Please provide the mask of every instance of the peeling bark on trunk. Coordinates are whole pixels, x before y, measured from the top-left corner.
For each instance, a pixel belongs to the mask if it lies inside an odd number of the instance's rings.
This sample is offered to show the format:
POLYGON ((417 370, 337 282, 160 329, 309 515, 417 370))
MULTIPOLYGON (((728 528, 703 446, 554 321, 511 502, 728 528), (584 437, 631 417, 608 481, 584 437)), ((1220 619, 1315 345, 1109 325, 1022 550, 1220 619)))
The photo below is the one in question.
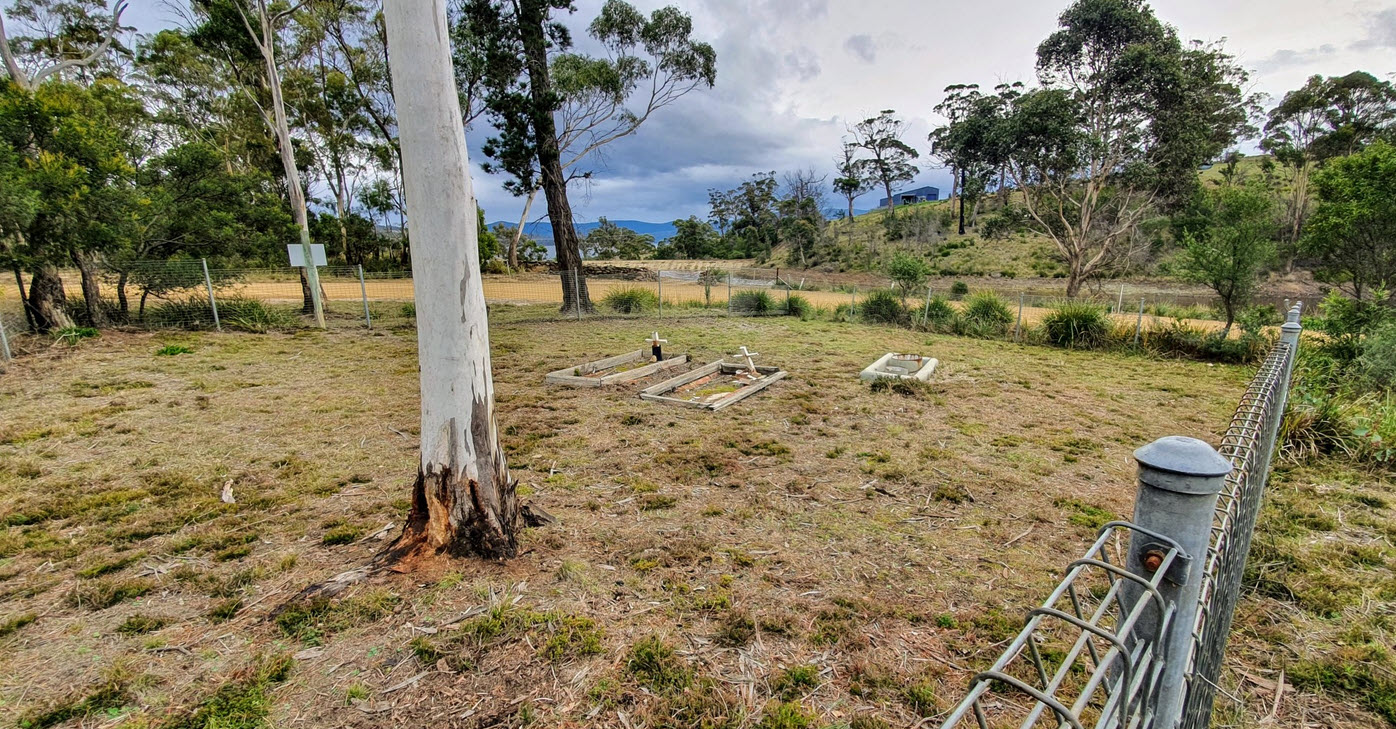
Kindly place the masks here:
POLYGON ((403 532, 379 560, 408 560, 433 554, 474 555, 497 559, 516 556, 519 508, 495 424, 488 323, 478 257, 477 218, 447 36, 445 0, 385 0, 384 14, 390 45, 395 98, 400 114, 404 181, 409 220, 416 232, 411 241, 417 319, 421 401, 421 459, 410 512, 403 532))
POLYGON ((40 333, 46 333, 75 325, 65 311, 66 299, 62 281, 56 269, 50 266, 39 266, 32 271, 29 292, 29 299, 34 318, 34 330, 40 333))

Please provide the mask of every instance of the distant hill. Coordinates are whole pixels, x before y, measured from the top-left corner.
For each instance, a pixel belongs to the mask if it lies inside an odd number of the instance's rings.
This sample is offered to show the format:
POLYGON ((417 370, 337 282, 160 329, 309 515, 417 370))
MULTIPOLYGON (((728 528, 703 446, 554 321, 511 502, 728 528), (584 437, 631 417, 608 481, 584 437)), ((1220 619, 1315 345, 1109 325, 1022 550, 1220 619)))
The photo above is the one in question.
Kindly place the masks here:
MULTIPOLYGON (((671 222, 658 223, 630 220, 610 220, 614 224, 641 234, 653 235, 657 243, 675 235, 676 230, 671 222)), ((543 243, 551 249, 553 238, 552 223, 545 221, 525 225, 525 235, 543 243)), ((583 237, 600 225, 596 222, 578 223, 574 224, 579 236, 583 237)), ((499 221, 488 224, 492 227, 501 224, 512 227, 515 223, 499 221)))

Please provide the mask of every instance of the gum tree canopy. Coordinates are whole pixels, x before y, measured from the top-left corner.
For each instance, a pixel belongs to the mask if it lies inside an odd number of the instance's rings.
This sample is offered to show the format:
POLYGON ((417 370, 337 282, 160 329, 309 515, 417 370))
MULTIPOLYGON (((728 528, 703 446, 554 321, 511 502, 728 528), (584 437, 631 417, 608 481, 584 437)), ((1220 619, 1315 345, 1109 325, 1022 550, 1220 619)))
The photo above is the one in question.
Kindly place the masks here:
POLYGON ((1053 241, 1068 270, 1067 296, 1076 297, 1084 282, 1110 266, 1126 251, 1139 223, 1151 212, 1189 199, 1197 183, 1196 168, 1215 158, 1246 132, 1256 101, 1242 92, 1248 76, 1218 44, 1182 43, 1175 29, 1159 21, 1143 0, 1079 0, 1059 16, 1060 29, 1039 45, 1037 70, 1041 87, 1019 96, 1004 121, 1009 175, 1022 193, 1030 224, 1053 241))

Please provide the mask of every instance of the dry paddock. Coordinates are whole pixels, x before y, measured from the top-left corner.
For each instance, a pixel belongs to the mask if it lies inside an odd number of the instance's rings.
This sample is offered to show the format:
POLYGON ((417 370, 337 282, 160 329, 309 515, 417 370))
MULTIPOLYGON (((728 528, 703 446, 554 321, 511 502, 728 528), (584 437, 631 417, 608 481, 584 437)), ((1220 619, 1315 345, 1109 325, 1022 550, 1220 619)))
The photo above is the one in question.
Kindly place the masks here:
MULTIPOLYGON (((682 719, 702 710, 750 727, 784 706, 814 727, 874 718, 906 728, 949 709, 973 672, 989 666, 1021 620, 1093 537, 1094 524, 1132 509, 1134 447, 1165 434, 1217 439, 1251 372, 1245 368, 1054 350, 825 322, 707 319, 512 323, 499 312, 492 333, 500 431, 521 495, 558 517, 558 525, 523 532, 519 557, 499 563, 451 557, 406 574, 384 573, 302 617, 275 619, 272 612, 304 587, 368 562, 401 523, 418 455, 415 332, 404 322, 367 332, 111 334, 19 360, 0 381, 0 625, 30 616, 0 640, 0 715, 29 718, 104 696, 111 706, 67 726, 200 726, 239 697, 253 722, 279 727, 697 726, 682 719), (588 390, 544 387, 545 372, 632 349, 655 327, 698 364, 748 345, 791 376, 720 414, 641 402, 632 388, 588 390), (920 351, 942 360, 931 388, 908 395, 870 392, 856 373, 885 351, 920 351), (189 354, 156 355, 165 345, 183 345, 189 354)), ((1244 694, 1252 718, 1269 710, 1263 694, 1244 694)))

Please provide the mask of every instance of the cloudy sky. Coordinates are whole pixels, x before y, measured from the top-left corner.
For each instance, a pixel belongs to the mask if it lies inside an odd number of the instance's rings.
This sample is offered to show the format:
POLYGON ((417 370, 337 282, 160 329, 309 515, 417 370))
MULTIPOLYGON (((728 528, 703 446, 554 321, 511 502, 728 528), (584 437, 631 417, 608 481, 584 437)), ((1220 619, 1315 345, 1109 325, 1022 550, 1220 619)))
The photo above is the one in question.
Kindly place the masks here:
MULTIPOLYGON (((937 121, 932 111, 947 84, 1032 81, 1036 45, 1054 30, 1056 17, 1068 0, 906 0, 630 0, 644 12, 675 3, 693 16, 696 36, 717 49, 718 79, 715 89, 696 91, 651 119, 635 136, 618 142, 592 164, 594 181, 571 194, 578 220, 591 221, 600 216, 658 222, 691 215, 706 216, 707 189, 733 187, 754 172, 811 168, 828 175, 848 124, 884 109, 894 109, 911 123, 908 140, 926 154, 926 136, 937 121)), ((1312 74, 1334 75, 1362 69, 1384 78, 1396 70, 1396 0, 1155 0, 1154 11, 1188 39, 1219 40, 1251 70, 1254 90, 1277 98, 1312 74)), ((476 158, 476 193, 490 220, 517 219, 522 203, 503 190, 501 180, 482 174, 476 158)), ((128 19, 145 31, 173 22, 162 0, 135 0, 128 19)), ((566 19, 583 48, 584 29, 603 0, 577 0, 577 13, 566 19)), ((949 188, 949 173, 925 163, 917 183, 949 188)), ((468 134, 472 154, 490 132, 479 127, 468 134)), ((880 195, 871 192, 859 200, 859 207, 872 207, 880 195)))

